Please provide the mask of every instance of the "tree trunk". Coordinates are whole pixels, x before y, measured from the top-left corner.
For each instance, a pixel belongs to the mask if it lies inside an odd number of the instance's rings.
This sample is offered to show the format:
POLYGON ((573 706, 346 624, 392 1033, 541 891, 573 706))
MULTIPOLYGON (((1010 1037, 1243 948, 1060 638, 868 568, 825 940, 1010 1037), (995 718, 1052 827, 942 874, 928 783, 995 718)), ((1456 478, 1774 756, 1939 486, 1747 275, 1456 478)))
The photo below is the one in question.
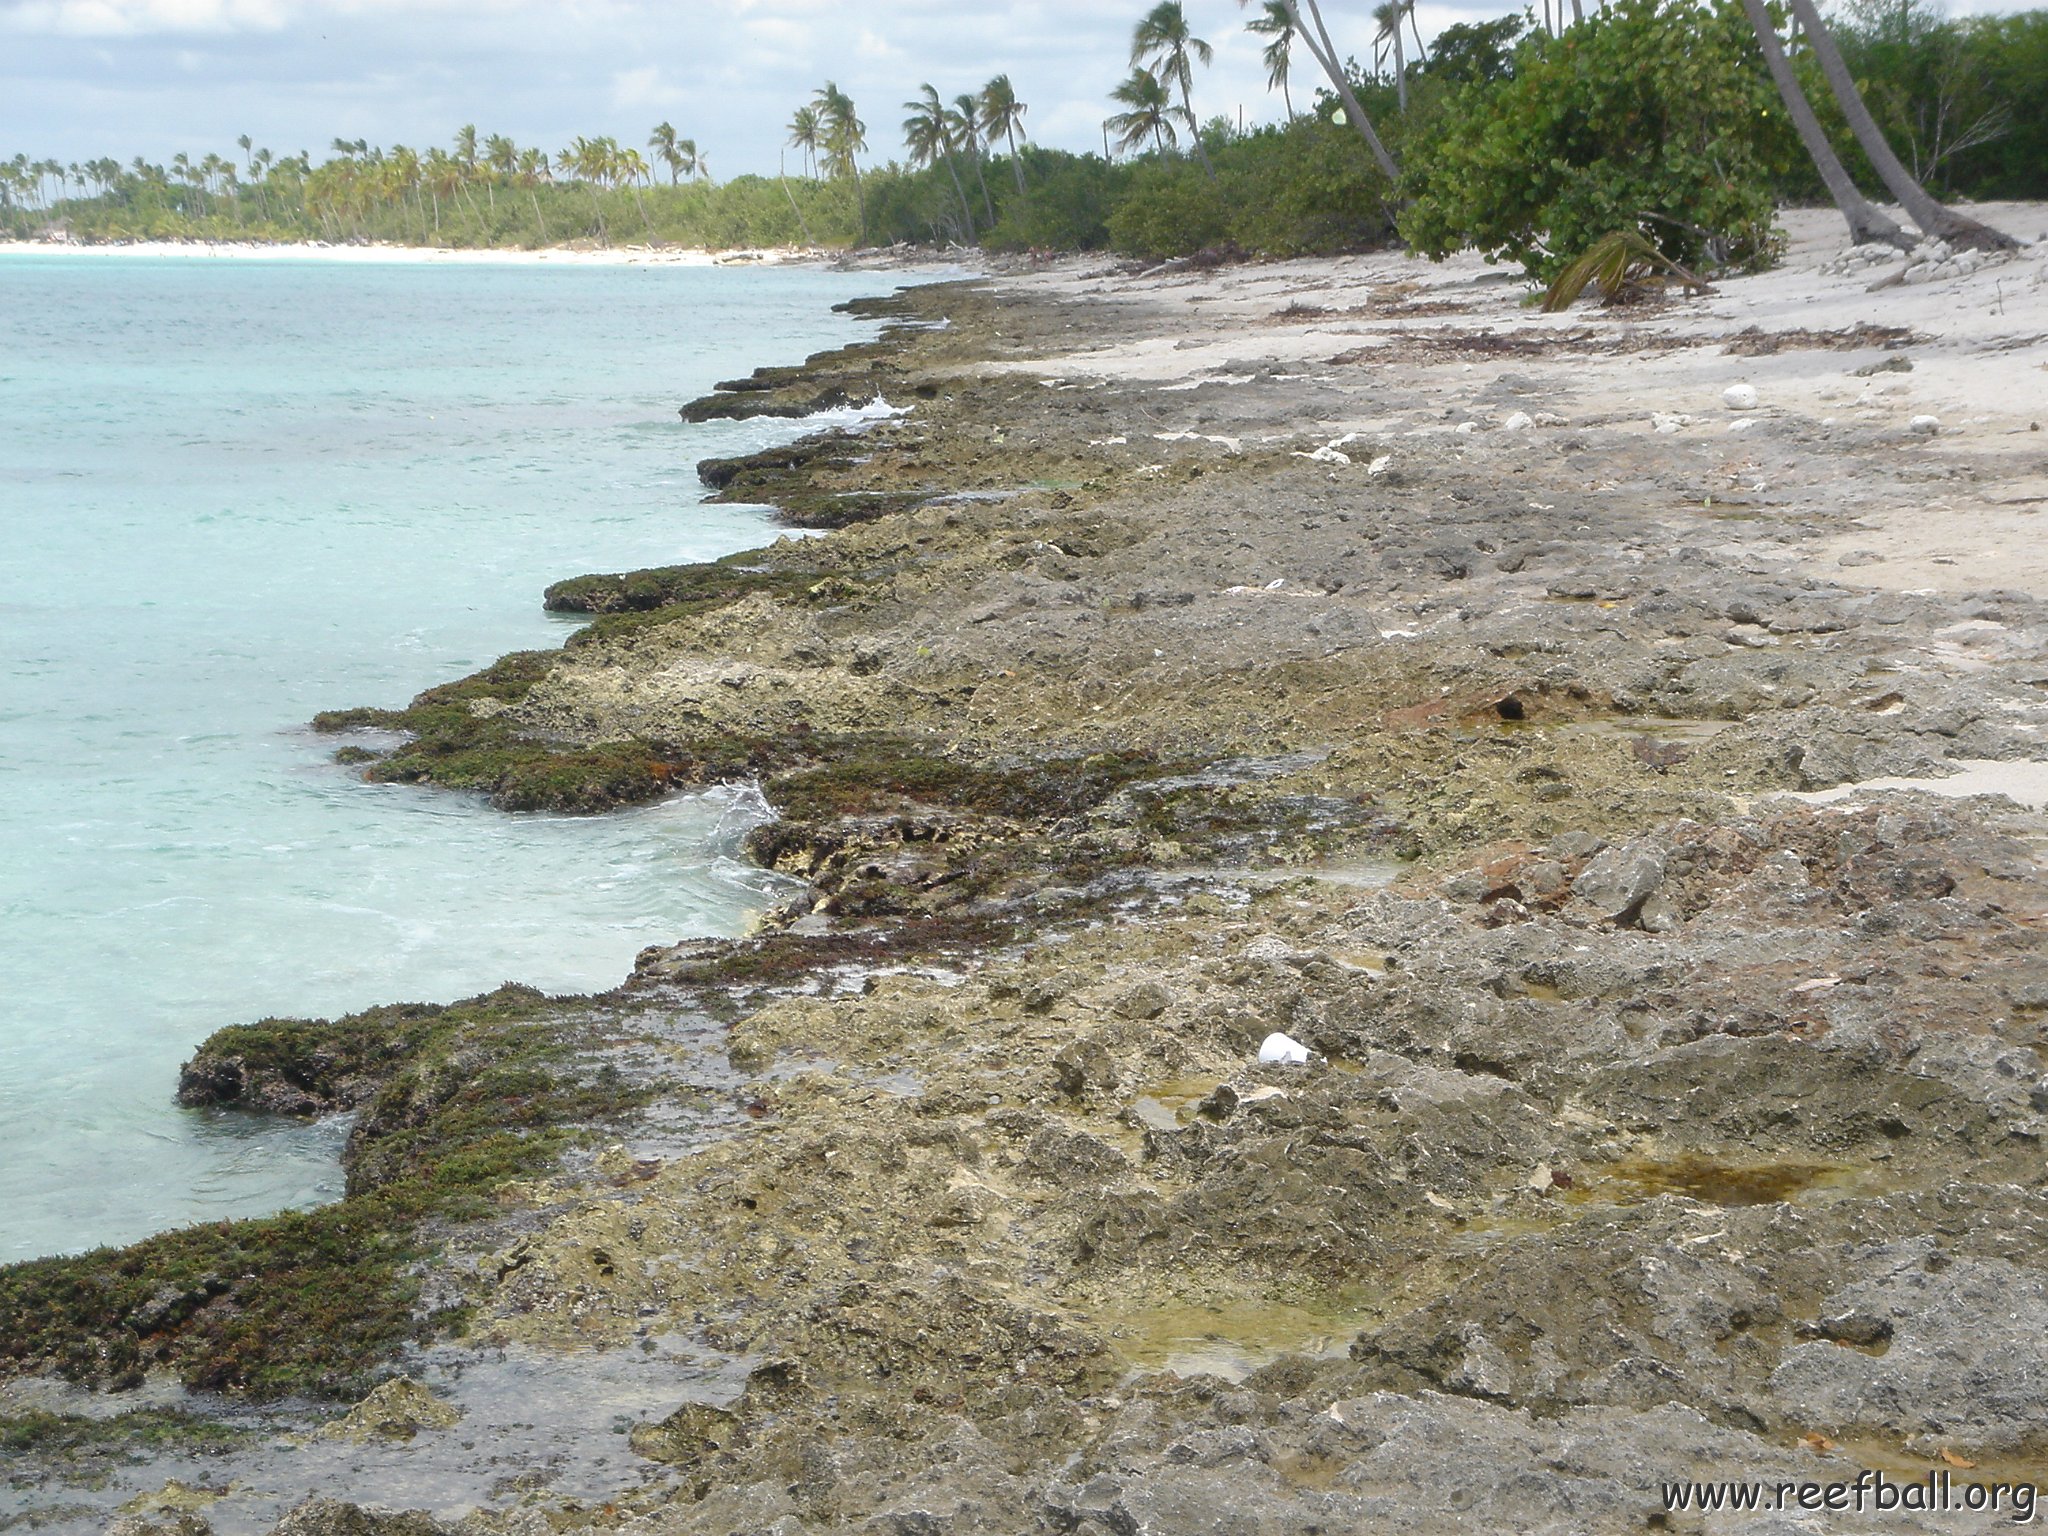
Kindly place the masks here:
POLYGON ((1006 138, 1010 149, 1019 196, 1025 195, 1027 191, 1024 173, 1013 129, 1006 128, 1006 138))
POLYGON ((1184 86, 1183 91, 1183 114, 1186 119, 1197 156, 1206 174, 1213 180, 1215 173, 1201 136, 1199 124, 1192 111, 1190 93, 1184 86))
POLYGON ((808 246, 815 247, 817 243, 788 184, 786 174, 781 171, 779 162, 779 179, 805 241, 808 246))
POLYGON ((1745 9, 1782 100, 1833 201, 1846 219, 1855 245, 1880 241, 1910 250, 1918 241, 1864 199, 1833 149, 1817 119, 1784 52, 1764 0, 1743 0, 1745 9))
POLYGON ((976 151, 973 156, 973 162, 982 195, 989 228, 993 229, 997 221, 986 179, 981 152, 976 151))
POLYGON ((1408 95, 1405 74, 1405 60, 1398 12, 1392 30, 1392 44, 1395 66, 1398 110, 1405 116, 1408 106, 1408 95))
POLYGON ((1906 171, 1867 109, 1827 27, 1810 0, 1791 0, 1793 12, 1807 32, 1808 42, 1861 147, 1891 193, 1923 232, 1958 247, 1981 250, 2016 249, 2018 244, 2012 237, 1948 208, 1937 201, 1906 171))
POLYGON ((971 242, 974 238, 976 230, 972 214, 971 204, 964 189, 964 184, 958 176, 957 167, 950 148, 943 153, 951 180, 955 186, 965 221, 967 240, 971 242))
POLYGON ((1378 165, 1390 181, 1398 181, 1400 173, 1398 165, 1386 148, 1359 102, 1343 70, 1315 0, 1306 0, 1320 38, 1310 33, 1304 24, 1300 0, 1283 0, 1297 32, 1335 88, 1349 121, 1365 140, 1378 165))

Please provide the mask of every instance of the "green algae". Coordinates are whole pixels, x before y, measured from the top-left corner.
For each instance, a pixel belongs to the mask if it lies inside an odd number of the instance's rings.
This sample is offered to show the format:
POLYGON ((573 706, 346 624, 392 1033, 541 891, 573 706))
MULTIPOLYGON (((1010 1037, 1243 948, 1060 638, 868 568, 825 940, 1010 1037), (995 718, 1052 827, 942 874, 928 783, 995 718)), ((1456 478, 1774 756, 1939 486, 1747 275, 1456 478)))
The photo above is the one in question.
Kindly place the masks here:
POLYGON ((133 1387, 152 1368, 169 1369, 190 1389, 230 1391, 256 1398, 359 1395, 378 1366, 403 1348, 460 1325, 460 1310, 426 1306, 415 1266, 432 1250, 431 1226, 483 1216, 498 1186, 549 1164, 572 1142, 645 1102, 648 1093, 592 1059, 591 1042, 537 993, 511 987, 462 1004, 381 1009, 335 1021, 268 1021, 223 1032, 202 1047, 196 1062, 255 1061, 261 1073, 338 1088, 362 1111, 346 1156, 347 1196, 338 1204, 256 1220, 208 1223, 159 1235, 127 1247, 0 1268, 0 1375, 44 1370, 95 1387, 133 1387))
MULTIPOLYGON (((605 615, 667 611, 672 618, 713 609, 761 592, 781 597, 799 597, 832 573, 810 565, 782 565, 777 550, 747 550, 712 561, 610 574, 585 575, 554 583, 545 590, 544 605, 549 611, 605 615)), ((578 635, 601 635, 617 632, 603 625, 578 635)))

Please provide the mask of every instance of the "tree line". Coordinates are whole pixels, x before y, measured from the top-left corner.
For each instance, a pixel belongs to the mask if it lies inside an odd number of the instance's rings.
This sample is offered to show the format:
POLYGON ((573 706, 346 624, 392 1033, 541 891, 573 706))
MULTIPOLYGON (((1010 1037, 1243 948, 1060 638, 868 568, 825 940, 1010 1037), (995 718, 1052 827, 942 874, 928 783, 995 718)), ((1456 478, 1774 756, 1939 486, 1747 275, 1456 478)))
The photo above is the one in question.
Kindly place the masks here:
POLYGON ((60 222, 77 238, 313 239, 514 246, 582 241, 711 245, 965 243, 1011 248, 1101 248, 1164 256, 1215 246, 1282 254, 1355 248, 1398 235, 1430 253, 1473 245, 1549 274, 1599 234, 1631 228, 1676 260, 1708 264, 1770 260, 1773 200, 1830 196, 1856 239, 1997 244, 2003 237, 1949 205, 1960 197, 2048 195, 2048 13, 1948 19, 1925 0, 1852 0, 1830 20, 1808 0, 1542 0, 1542 10, 1447 28, 1426 47, 1409 0, 1379 0, 1369 63, 1339 53, 1321 0, 1237 0, 1285 119, 1250 132, 1196 109, 1200 80, 1215 54, 1179 0, 1161 0, 1134 18, 1126 76, 1107 93, 1101 154, 1051 150, 1028 141, 1027 108, 1007 73, 953 94, 927 81, 902 103, 902 157, 875 162, 860 108, 829 80, 793 112, 779 172, 718 183, 698 142, 662 122, 640 146, 583 136, 554 152, 465 125, 446 148, 336 140, 318 164, 308 152, 279 156, 241 136, 237 154, 175 155, 169 163, 0 159, 0 230, 23 236, 60 222), (1878 195, 1903 207, 1909 230, 1876 209, 1878 195))

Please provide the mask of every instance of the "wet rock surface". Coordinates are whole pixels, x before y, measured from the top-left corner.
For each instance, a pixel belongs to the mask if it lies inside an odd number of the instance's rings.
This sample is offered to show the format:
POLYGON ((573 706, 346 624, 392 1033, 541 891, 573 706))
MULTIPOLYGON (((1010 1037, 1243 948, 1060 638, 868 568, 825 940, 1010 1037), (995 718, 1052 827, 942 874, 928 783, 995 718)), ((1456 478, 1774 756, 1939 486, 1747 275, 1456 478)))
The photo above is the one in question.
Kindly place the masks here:
MULTIPOLYGON (((347 1414, 192 1401, 252 1438, 159 1446, 113 1470, 51 1447, 24 1453, 11 1499, 49 1529, 82 1528, 177 1478, 224 1490, 187 1514, 215 1531, 1206 1532, 1994 1529, 1990 1514, 1703 1516, 1666 1510, 1661 1485, 1695 1480, 2034 1479, 2048 1460, 2048 1081, 2042 819, 2009 801, 1870 790, 1824 805, 1790 798, 1877 777, 1939 778, 1961 762, 2035 763, 2048 713, 2048 607, 2027 592, 1881 593, 1805 556, 1866 504, 1922 486, 1937 467, 1869 431, 1746 409, 1755 429, 1705 447, 1634 418, 1460 432, 1429 401, 1447 378, 1509 408, 1595 333, 1489 348, 1426 331, 1293 378, 1247 335, 1226 387, 1068 376, 1071 348, 1157 339, 1137 311, 961 285, 900 300, 894 339, 699 402, 698 414, 915 399, 915 412, 771 464, 724 468, 875 513, 734 563, 563 584, 596 624, 524 672, 490 717, 536 751, 742 739, 781 819, 752 848, 798 884, 758 936, 649 949, 618 993, 581 1004, 634 1093, 546 1166, 491 1186, 490 1209, 436 1226, 421 1304, 461 1310, 462 1336, 410 1346, 347 1414), (1364 393, 1410 427, 1324 433, 1364 393), (1257 1064, 1274 1032, 1312 1052, 1304 1066, 1257 1064)), ((366 1186, 400 1163, 411 1114, 446 1094, 317 1032, 219 1038, 194 1064, 193 1094, 295 1113, 356 1101, 366 1186)), ((1847 374, 1882 338, 1786 337, 1847 374)), ((85 1402, 46 1382, 43 1413, 71 1425, 85 1402)), ((1674 331, 1657 355, 1711 344, 1674 331)))

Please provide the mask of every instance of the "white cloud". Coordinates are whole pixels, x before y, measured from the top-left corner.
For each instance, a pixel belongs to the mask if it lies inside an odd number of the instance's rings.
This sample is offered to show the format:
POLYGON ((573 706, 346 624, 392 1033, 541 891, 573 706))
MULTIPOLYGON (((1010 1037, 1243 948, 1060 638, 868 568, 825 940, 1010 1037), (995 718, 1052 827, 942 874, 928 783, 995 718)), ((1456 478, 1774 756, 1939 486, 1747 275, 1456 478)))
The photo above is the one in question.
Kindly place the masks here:
MULTIPOLYGON (((902 155, 899 106, 929 80, 947 99, 1006 72, 1030 107, 1029 136, 1054 147, 1099 151, 1108 93, 1126 72, 1129 35, 1140 0, 569 0, 0 0, 0 151, 71 158, 218 152, 243 131, 282 151, 360 137, 375 143, 445 144, 464 122, 553 149, 582 134, 639 143, 662 117, 699 140, 728 174, 774 171, 791 112, 829 77, 855 97, 878 160, 902 155)), ((1218 49, 1215 67, 1197 73, 1194 104, 1199 113, 1274 122, 1281 116, 1235 0, 1186 0, 1191 22, 1218 49)), ((1340 49, 1371 58, 1369 0, 1326 0, 1340 49)), ((1423 0, 1423 24, 1496 14, 1512 0, 1423 0)), ((1312 64, 1296 61, 1296 105, 1313 89, 1312 64)))
POLYGON ((18 0, 0 7, 0 17, 12 31, 81 37, 125 37, 157 33, 226 33, 246 30, 277 31, 287 25, 287 6, 280 0, 18 0))
POLYGON ((612 77, 610 98, 613 108, 621 110, 670 106, 679 100, 681 94, 663 82, 661 68, 652 65, 615 73, 612 77))

